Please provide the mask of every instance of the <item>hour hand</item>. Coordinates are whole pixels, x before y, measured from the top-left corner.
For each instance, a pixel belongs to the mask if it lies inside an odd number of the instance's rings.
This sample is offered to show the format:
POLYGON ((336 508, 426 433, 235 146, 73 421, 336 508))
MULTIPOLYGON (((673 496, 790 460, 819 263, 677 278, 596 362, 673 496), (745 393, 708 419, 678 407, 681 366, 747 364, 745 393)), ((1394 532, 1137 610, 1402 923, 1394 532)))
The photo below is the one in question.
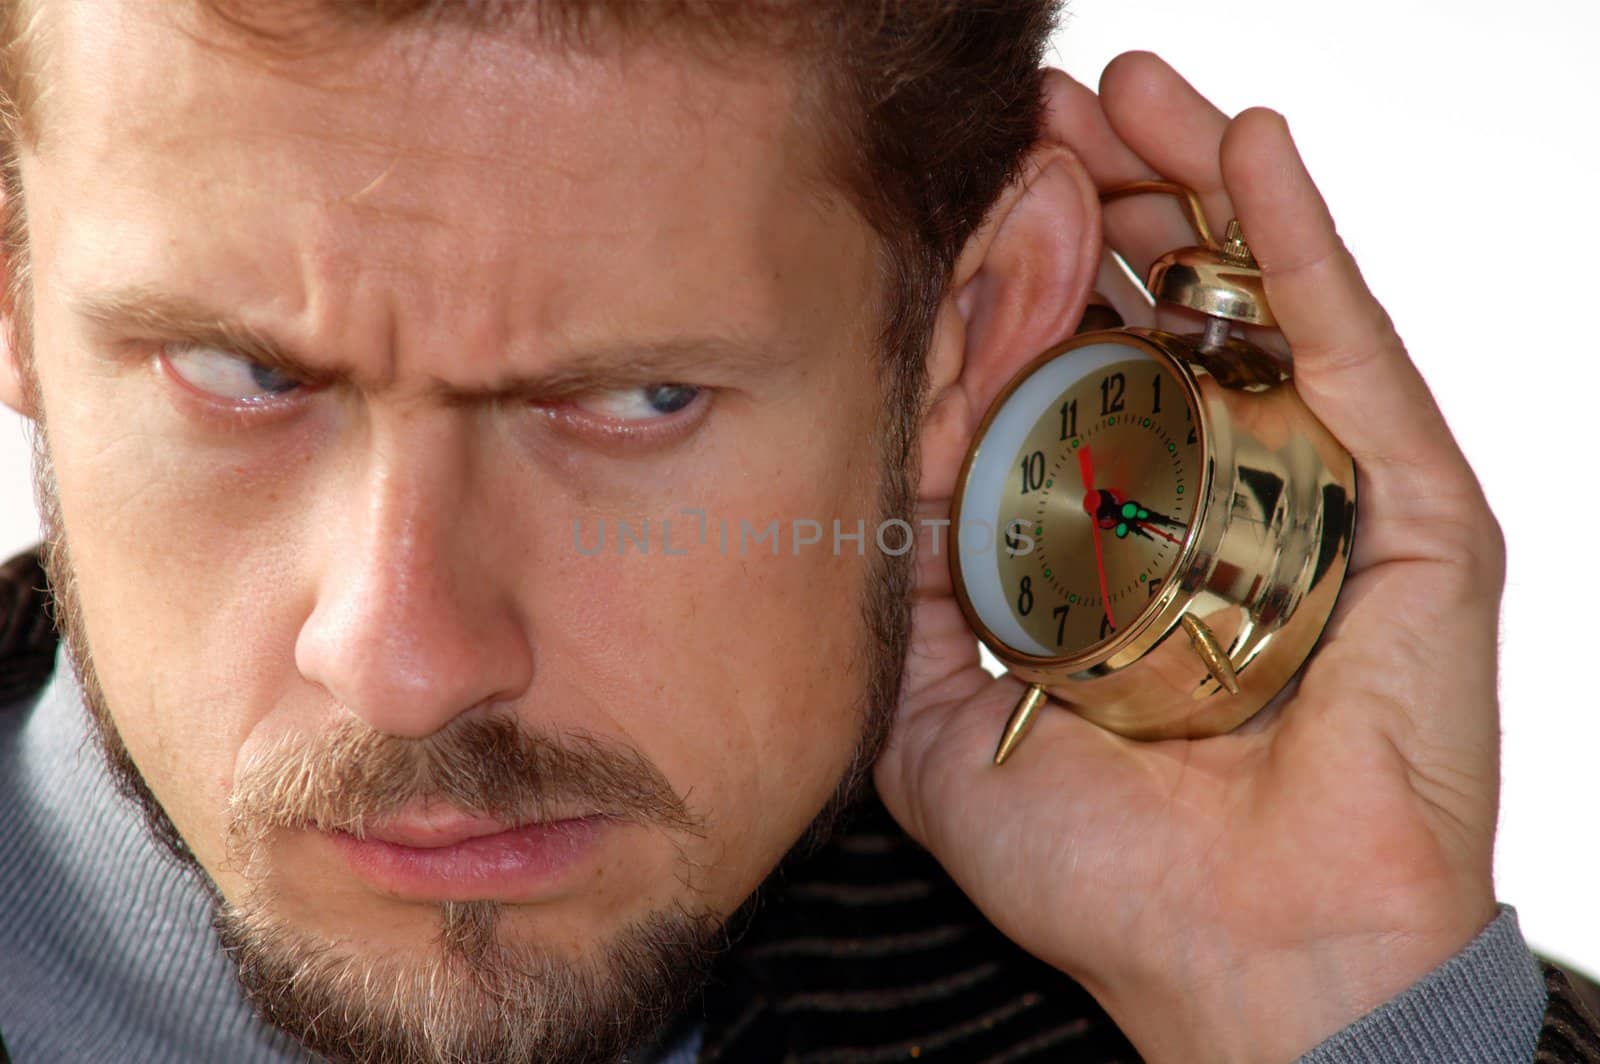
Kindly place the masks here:
POLYGON ((1145 524, 1156 524, 1170 528, 1184 528, 1184 522, 1159 512, 1141 508, 1136 519, 1145 524))

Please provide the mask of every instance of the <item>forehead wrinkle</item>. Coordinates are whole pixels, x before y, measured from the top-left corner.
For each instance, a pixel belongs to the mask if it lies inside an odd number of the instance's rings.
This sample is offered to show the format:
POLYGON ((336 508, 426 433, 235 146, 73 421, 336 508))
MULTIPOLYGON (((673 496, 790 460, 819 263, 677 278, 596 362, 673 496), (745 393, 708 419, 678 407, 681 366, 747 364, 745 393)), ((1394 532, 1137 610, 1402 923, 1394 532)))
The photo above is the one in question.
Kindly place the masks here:
MULTIPOLYGON (((788 157, 801 163, 787 176, 824 213, 841 197, 831 167, 821 158, 816 77, 802 62, 760 47, 704 49, 694 46, 694 36, 661 41, 626 36, 602 47, 571 47, 542 35, 520 32, 517 26, 425 21, 378 25, 351 24, 307 53, 266 53, 239 30, 217 25, 208 32, 175 5, 154 2, 124 7, 150 31, 174 33, 221 64, 239 64, 299 92, 318 92, 342 99, 359 92, 379 100, 422 102, 436 107, 443 98, 456 97, 469 120, 494 114, 511 125, 499 131, 500 141, 538 141, 542 98, 566 97, 599 66, 611 66, 613 77, 625 78, 637 58, 668 51, 690 61, 668 63, 665 72, 678 85, 694 86, 691 67, 781 83, 791 103, 777 112, 785 119, 780 129, 761 129, 763 139, 799 141, 803 150, 788 157), (538 71, 518 77, 529 93, 461 94, 459 80, 447 77, 442 92, 427 90, 425 83, 451 64, 476 69, 502 67, 538 71), (532 69, 526 65, 530 53, 540 58, 532 69)), ((426 122, 406 124, 404 146, 359 124, 341 123, 339 107, 296 107, 294 122, 260 134, 383 157, 349 174, 349 192, 326 198, 335 203, 369 206, 405 185, 392 179, 406 161, 448 163, 489 172, 508 167, 507 154, 494 145, 479 149, 426 122), (433 142, 455 139, 446 149, 433 142)), ((216 143, 211 131, 195 131, 195 123, 170 121, 170 115, 147 115, 141 138, 168 147, 172 155, 216 143)), ((738 117, 740 93, 670 93, 680 105, 677 122, 705 124, 720 116, 738 117)), ((532 159, 548 177, 583 185, 595 177, 593 164, 548 151, 532 159)), ((382 212, 397 219, 436 224, 441 220, 433 210, 384 206, 382 212)), ((213 108, 216 100, 203 79, 175 87, 199 106, 213 108)), ((701 149, 700 165, 710 147, 686 135, 675 140, 679 150, 687 143, 701 149)), ((235 129, 232 137, 246 143, 247 131, 235 129)), ((525 182, 528 168, 521 166, 515 177, 525 182)), ((119 123, 139 117, 122 112, 119 123)))
MULTIPOLYGON (((524 229, 519 219, 482 219, 470 212, 449 220, 433 204, 450 208, 451 202, 432 198, 442 185, 431 180, 430 169, 455 171, 447 177, 476 173, 475 181, 498 189, 523 188, 529 199, 558 198, 605 186, 607 178, 626 173, 638 158, 626 144, 598 164, 554 149, 519 157, 500 148, 475 148, 469 143, 442 144, 425 124, 406 128, 404 142, 368 129, 325 119, 315 124, 229 130, 225 139, 244 152, 256 145, 274 146, 292 155, 308 151, 327 157, 329 147, 345 155, 344 178, 352 191, 316 196, 323 204, 358 209, 366 216, 456 229, 477 226, 482 232, 548 238, 566 233, 524 229)), ((783 125, 775 130, 756 125, 725 97, 704 99, 687 93, 673 121, 681 129, 696 127, 703 131, 721 117, 741 123, 763 141, 793 141, 810 136, 785 109, 783 125)), ((164 120, 148 127, 148 142, 173 158, 218 149, 217 131, 164 120)), ((843 200, 818 168, 806 164, 806 154, 790 151, 785 156, 803 165, 785 167, 780 182, 801 192, 807 202, 825 215, 843 200)), ((658 131, 655 155, 669 155, 678 170, 697 173, 712 163, 715 145, 702 135, 658 131)), ((537 103, 517 110, 511 133, 495 131, 501 142, 533 144, 541 140, 537 103)), ((638 231, 643 220, 617 216, 614 228, 596 229, 592 219, 574 220, 573 233, 619 235, 638 231)), ((212 177, 213 183, 246 182, 244 174, 226 172, 212 177)), ((690 79, 687 71, 672 71, 685 84, 690 79)))
MULTIPOLYGON (((141 93, 111 93, 119 101, 116 123, 125 133, 134 122, 140 139, 169 157, 204 156, 230 141, 246 152, 262 140, 275 140, 289 159, 307 149, 325 157, 329 146, 347 154, 345 198, 370 199, 376 173, 403 165, 461 167, 527 186, 530 163, 542 178, 586 187, 607 170, 623 171, 639 157, 633 144, 619 144, 602 163, 561 151, 561 136, 551 138, 547 115, 570 126, 573 113, 607 80, 624 87, 638 71, 664 81, 673 113, 648 127, 654 144, 645 148, 659 161, 671 157, 684 172, 703 168, 715 146, 695 134, 719 119, 743 125, 756 140, 789 142, 787 177, 800 187, 825 174, 809 114, 815 105, 800 72, 782 63, 753 72, 789 102, 776 107, 742 108, 743 93, 699 85, 694 71, 707 69, 703 58, 689 66, 642 44, 601 54, 572 54, 542 48, 534 60, 517 33, 445 32, 446 26, 371 27, 337 52, 358 51, 353 61, 338 65, 335 87, 312 85, 298 63, 251 63, 243 69, 228 56, 212 56, 206 67, 232 68, 231 79, 262 73, 287 82, 284 106, 271 113, 220 107, 214 82, 226 69, 163 82, 144 96, 161 102, 161 114, 129 106, 141 93), (461 121, 417 121, 417 114, 459 113, 461 121), (371 98, 378 109, 349 106, 352 91, 371 98), (475 86, 498 82, 495 92, 474 91, 475 86), (543 147, 541 151, 506 151, 518 145, 543 147), (465 79, 447 69, 453 64, 470 72, 465 79), (481 136, 461 137, 462 128, 477 128, 481 136), (394 129, 387 135, 374 125, 389 122, 394 129), (294 93, 309 95, 309 101, 289 102, 294 93)), ((80 62, 111 59, 120 48, 94 32, 70 50, 80 62)), ((152 16, 141 20, 156 34, 173 20, 152 16)), ((708 68, 726 77, 751 76, 752 70, 708 68)), ((620 97, 601 88, 601 104, 620 97)))
MULTIPOLYGON (((505 141, 537 141, 544 132, 541 105, 556 99, 557 109, 570 108, 572 100, 558 100, 600 76, 626 85, 638 63, 666 55, 687 60, 656 64, 645 76, 671 79, 669 92, 684 121, 731 117, 739 121, 739 93, 697 91, 697 73, 708 72, 727 78, 780 85, 792 104, 781 109, 791 132, 813 132, 796 115, 815 104, 803 83, 808 80, 773 55, 756 64, 745 56, 715 64, 695 50, 660 42, 643 41, 605 50, 566 50, 551 42, 527 41, 502 27, 492 30, 438 23, 404 24, 363 28, 358 36, 310 56, 248 65, 287 83, 288 88, 343 102, 358 93, 410 115, 443 103, 473 122, 487 119, 506 128, 496 130, 496 141, 482 151, 464 151, 454 136, 455 126, 436 130, 425 123, 408 125, 407 153, 423 160, 492 164, 503 160, 505 141), (520 93, 489 96, 472 93, 458 73, 464 67, 479 79, 509 74, 520 93), (349 52, 357 53, 355 60, 332 63, 333 79, 302 69, 325 58, 339 59, 349 52)), ((362 126, 339 126, 337 106, 322 111, 323 127, 290 131, 314 141, 384 152, 398 150, 392 142, 367 136, 362 126)), ((574 179, 589 176, 574 169, 558 168, 557 172, 574 179)))

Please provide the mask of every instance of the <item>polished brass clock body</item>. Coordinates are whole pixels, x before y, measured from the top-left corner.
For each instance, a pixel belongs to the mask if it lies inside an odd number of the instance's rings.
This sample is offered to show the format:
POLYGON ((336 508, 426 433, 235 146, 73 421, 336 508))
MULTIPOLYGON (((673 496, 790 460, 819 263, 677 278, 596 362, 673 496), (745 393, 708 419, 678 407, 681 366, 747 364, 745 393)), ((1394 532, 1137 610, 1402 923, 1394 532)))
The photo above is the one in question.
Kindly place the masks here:
POLYGON ((1020 600, 1024 578, 1032 596, 1027 615, 1047 646, 1065 621, 1060 655, 1030 652, 1001 637, 974 608, 960 559, 977 551, 961 532, 981 525, 958 508, 985 433, 963 467, 952 523, 957 593, 969 620, 989 648, 1019 678, 1036 683, 1085 717, 1126 736, 1147 739, 1212 735, 1229 730, 1257 711, 1285 685, 1312 649, 1331 611, 1348 560, 1354 521, 1354 466, 1343 449, 1310 413, 1271 359, 1237 341, 1210 355, 1197 351, 1197 338, 1129 329, 1079 335, 1043 355, 1013 383, 1052 360, 1083 350, 1120 344, 1136 357, 1107 364, 1104 376, 1123 375, 1124 407, 1118 412, 1085 417, 1084 395, 1099 402, 1098 380, 1061 396, 1010 465, 1020 483, 1029 454, 1046 453, 1047 503, 1039 510, 1040 488, 1004 492, 1011 502, 983 525, 1002 530, 991 547, 1020 600), (1143 510, 1179 522, 1145 525, 1150 538, 1101 528, 1110 602, 1090 573, 1094 549, 1077 454, 1098 447, 1102 492, 1116 492, 1143 510), (1064 441, 1050 419, 1076 399, 1079 431, 1064 441), (1157 378, 1170 390, 1157 414, 1133 405, 1134 388, 1154 407, 1157 378), (1022 536, 1003 534, 1017 522, 1036 531, 1029 551, 1022 536), (1208 654, 1208 641, 1222 652, 1226 666, 1208 654))
POLYGON ((973 629, 1010 672, 1032 685, 1009 726, 996 761, 1004 760, 1047 695, 1112 732, 1139 739, 1196 738, 1227 732, 1252 716, 1285 687, 1312 651, 1335 604, 1349 559, 1355 520, 1356 475, 1350 456, 1298 397, 1285 364, 1228 332, 1229 321, 1271 322, 1253 262, 1234 225, 1228 245, 1184 250, 1157 264, 1155 274, 1175 301, 1214 316, 1205 332, 1186 336, 1140 327, 1084 332, 1039 355, 1013 379, 988 411, 960 473, 952 515, 951 565, 957 597, 973 629))

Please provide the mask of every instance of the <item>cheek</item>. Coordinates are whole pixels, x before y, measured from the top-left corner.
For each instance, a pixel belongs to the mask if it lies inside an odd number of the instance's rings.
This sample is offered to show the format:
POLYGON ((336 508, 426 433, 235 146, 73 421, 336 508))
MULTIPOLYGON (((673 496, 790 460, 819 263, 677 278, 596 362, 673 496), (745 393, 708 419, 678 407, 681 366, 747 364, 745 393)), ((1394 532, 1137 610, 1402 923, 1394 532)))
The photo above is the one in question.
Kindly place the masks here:
POLYGON ((242 466, 196 456, 176 445, 139 380, 79 373, 69 356, 41 374, 52 461, 87 640, 112 716, 132 758, 178 828, 207 864, 220 829, 234 754, 255 720, 267 713, 284 688, 294 625, 283 590, 291 586, 296 530, 285 523, 292 508, 262 506, 290 476, 283 464, 242 466))
POLYGON ((875 477, 842 476, 833 470, 834 490, 798 486, 820 481, 787 481, 781 490, 724 494, 706 501, 706 543, 699 543, 699 520, 670 510, 649 518, 651 537, 646 551, 629 542, 619 551, 616 521, 593 519, 584 524, 584 548, 600 553, 576 559, 555 583, 562 597, 547 606, 551 624, 538 624, 538 654, 602 716, 595 729, 621 736, 648 756, 708 822, 704 850, 695 856, 713 882, 706 886, 735 904, 760 882, 831 796, 861 736, 867 660, 861 606, 870 558, 848 540, 833 550, 832 521, 837 516, 845 533, 865 521, 865 551, 873 550, 875 477), (796 547, 795 520, 820 522, 822 542, 796 547), (770 539, 754 541, 776 521, 778 556, 770 539), (684 555, 669 555, 662 537, 670 521, 672 549, 684 555))

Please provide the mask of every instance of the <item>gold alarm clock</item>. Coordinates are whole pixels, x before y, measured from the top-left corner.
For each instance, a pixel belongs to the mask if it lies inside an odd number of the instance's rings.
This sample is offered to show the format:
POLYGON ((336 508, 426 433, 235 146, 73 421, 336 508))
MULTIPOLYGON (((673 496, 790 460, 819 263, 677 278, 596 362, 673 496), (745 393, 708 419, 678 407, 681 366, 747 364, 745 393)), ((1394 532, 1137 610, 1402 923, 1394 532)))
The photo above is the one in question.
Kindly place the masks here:
POLYGON ((1349 559, 1355 519, 1355 470, 1351 457, 1297 396, 1286 364, 1231 332, 1234 324, 1273 327, 1260 273, 1235 221, 1222 242, 1213 239, 1193 192, 1169 182, 1139 182, 1106 192, 1105 199, 1145 193, 1176 194, 1202 243, 1166 254, 1152 266, 1146 288, 1153 300, 1206 314, 1204 331, 1190 335, 1123 326, 1108 306, 1091 308, 1086 323, 1115 325, 1081 332, 1039 355, 1010 381, 985 415, 957 482, 952 514, 951 563, 957 597, 974 631, 1009 671, 1030 685, 1007 725, 994 761, 1001 764, 1018 745, 1047 696, 1108 730, 1136 739, 1199 738, 1229 731, 1256 713, 1284 688, 1308 657, 1333 609, 1349 559))

